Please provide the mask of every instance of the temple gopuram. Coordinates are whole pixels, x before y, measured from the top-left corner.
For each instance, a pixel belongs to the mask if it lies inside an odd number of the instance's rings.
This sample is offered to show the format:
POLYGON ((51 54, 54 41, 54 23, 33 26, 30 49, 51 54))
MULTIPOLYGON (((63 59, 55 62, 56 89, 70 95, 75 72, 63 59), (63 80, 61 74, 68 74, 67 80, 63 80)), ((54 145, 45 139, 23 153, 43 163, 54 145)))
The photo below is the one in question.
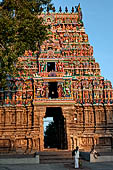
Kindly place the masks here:
POLYGON ((107 80, 101 75, 100 68, 93 55, 93 47, 89 44, 88 36, 85 31, 82 19, 82 12, 79 4, 75 9, 72 6, 72 11, 68 12, 67 6, 64 13, 60 7, 59 12, 51 12, 42 13, 41 16, 44 20, 44 24, 49 25, 50 28, 48 38, 40 47, 40 53, 34 53, 30 51, 25 51, 25 54, 21 57, 19 57, 19 61, 17 65, 19 69, 18 74, 15 78, 8 77, 7 82, 7 89, 0 89, 0 152, 16 152, 29 153, 38 151, 42 151, 45 149, 44 138, 44 118, 53 117, 56 128, 57 139, 56 142, 56 149, 65 150, 69 151, 79 145, 80 150, 89 151, 94 148, 99 151, 112 151, 113 143, 113 90, 111 82, 107 80))

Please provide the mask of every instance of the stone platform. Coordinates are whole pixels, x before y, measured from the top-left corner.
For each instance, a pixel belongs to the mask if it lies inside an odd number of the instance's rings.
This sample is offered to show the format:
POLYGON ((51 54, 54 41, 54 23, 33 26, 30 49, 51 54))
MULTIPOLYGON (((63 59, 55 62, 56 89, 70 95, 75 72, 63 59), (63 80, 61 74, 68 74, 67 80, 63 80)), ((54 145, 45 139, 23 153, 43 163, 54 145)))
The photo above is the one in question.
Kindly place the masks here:
POLYGON ((12 154, 7 155, 9 154, 5 155, 0 155, 0 165, 4 165, 8 164, 9 165, 24 164, 39 164, 39 155, 34 156, 34 154, 28 155, 16 154, 10 155, 12 154))
POLYGON ((100 153, 100 157, 99 155, 96 159, 93 154, 90 154, 90 162, 108 162, 113 161, 113 152, 104 152, 100 153))
POLYGON ((83 158, 83 159, 88 161, 91 162, 109 162, 113 161, 113 152, 99 152, 99 156, 95 157, 95 155, 89 152, 80 152, 81 158, 83 158))

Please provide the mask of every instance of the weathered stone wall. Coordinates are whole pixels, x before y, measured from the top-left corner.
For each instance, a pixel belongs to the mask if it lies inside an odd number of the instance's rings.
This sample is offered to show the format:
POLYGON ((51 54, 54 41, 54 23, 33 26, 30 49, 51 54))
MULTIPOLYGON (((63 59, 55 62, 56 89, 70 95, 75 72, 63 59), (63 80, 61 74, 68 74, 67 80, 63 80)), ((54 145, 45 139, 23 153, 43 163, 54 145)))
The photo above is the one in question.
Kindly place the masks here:
POLYGON ((9 151, 20 151, 25 152, 25 151, 34 149, 35 143, 37 144, 36 140, 38 140, 39 136, 39 127, 37 127, 37 132, 34 133, 34 129, 33 114, 32 107, 0 107, 0 149, 4 151, 6 150, 9 151), (37 139, 36 137, 37 134, 37 139))
MULTIPOLYGON (((80 149, 89 151, 94 146, 98 149, 102 149, 103 145, 104 147, 104 151, 107 150, 111 150, 112 145, 113 127, 113 107, 109 106, 105 107, 101 106, 78 106, 70 105, 72 106, 67 105, 63 106, 59 105, 59 107, 61 107, 63 115, 65 119, 66 123, 66 134, 67 138, 68 150, 71 150, 78 145, 80 149)), ((43 119, 45 115, 47 105, 43 106, 37 105, 33 107, 35 108, 29 107, 1 107, 0 110, 0 150, 3 151, 8 151, 13 152, 11 151, 22 152, 33 152, 44 149, 44 145, 43 124, 43 119)))
POLYGON ((101 150, 100 149, 105 151, 112 150, 112 146, 113 130, 113 122, 112 118, 113 112, 113 107, 109 106, 110 107, 96 106, 76 106, 75 108, 77 116, 76 117, 74 121, 74 119, 70 120, 70 126, 71 140, 72 148, 76 147, 77 145, 82 149, 88 151, 90 151, 94 146, 97 150, 101 150))

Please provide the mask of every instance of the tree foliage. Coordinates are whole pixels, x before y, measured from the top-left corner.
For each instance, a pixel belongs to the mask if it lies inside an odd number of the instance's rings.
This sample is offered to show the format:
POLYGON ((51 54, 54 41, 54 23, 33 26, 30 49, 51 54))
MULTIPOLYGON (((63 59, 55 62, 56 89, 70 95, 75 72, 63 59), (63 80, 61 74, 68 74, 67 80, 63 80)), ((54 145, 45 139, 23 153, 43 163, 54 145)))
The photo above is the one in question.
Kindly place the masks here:
POLYGON ((3 0, 0 4, 0 69, 1 85, 3 86, 5 83, 6 78, 10 75, 13 76, 13 74, 16 70, 15 66, 17 61, 18 61, 18 57, 24 54, 25 50, 38 51, 39 49, 38 45, 36 44, 42 44, 42 43, 47 37, 47 26, 43 25, 43 19, 39 16, 41 12, 47 9, 52 9, 52 7, 51 0, 3 0))
POLYGON ((56 126, 54 122, 53 122, 49 123, 49 124, 46 128, 46 130, 44 136, 44 142, 45 148, 49 147, 52 148, 56 148, 57 146, 57 130, 56 126))

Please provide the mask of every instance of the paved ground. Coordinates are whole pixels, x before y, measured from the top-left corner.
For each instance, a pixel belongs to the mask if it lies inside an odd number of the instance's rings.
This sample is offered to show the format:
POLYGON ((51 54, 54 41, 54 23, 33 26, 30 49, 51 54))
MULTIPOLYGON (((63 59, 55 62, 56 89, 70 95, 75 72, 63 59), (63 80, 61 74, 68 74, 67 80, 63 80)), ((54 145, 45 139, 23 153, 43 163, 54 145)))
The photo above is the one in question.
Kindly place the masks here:
POLYGON ((57 164, 59 165, 55 164, 43 164, 35 165, 37 164, 33 165, 0 165, 0 170, 68 170, 66 167, 65 169, 63 164, 57 164))
MULTIPOLYGON (((0 170, 74 170, 74 165, 72 164, 64 164, 66 165, 60 164, 33 164, 35 165, 29 164, 31 165, 0 165, 0 170)), ((78 170, 113 170, 113 162, 96 163, 90 163, 86 161, 82 161, 82 167, 78 170)))
POLYGON ((102 162, 90 163, 86 161, 83 162, 83 166, 84 166, 91 169, 92 170, 113 170, 113 162, 102 162))

